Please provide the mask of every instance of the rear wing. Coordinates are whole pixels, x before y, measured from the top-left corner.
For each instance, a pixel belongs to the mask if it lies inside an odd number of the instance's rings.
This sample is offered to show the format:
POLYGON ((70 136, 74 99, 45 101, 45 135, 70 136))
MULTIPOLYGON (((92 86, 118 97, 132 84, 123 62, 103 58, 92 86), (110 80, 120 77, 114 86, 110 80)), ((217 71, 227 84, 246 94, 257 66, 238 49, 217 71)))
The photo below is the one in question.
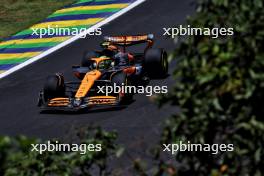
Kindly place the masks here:
POLYGON ((108 36, 104 37, 104 42, 108 42, 112 44, 126 46, 133 45, 135 44, 148 42, 149 43, 153 43, 154 35, 152 34, 147 34, 149 35, 144 35, 128 36, 108 36))
POLYGON ((147 43, 147 48, 146 46, 145 51, 150 48, 151 48, 154 42, 154 35, 152 34, 147 34, 149 35, 144 35, 126 36, 105 36, 104 39, 104 44, 110 45, 110 44, 122 46, 124 47, 124 51, 126 50, 125 48, 126 46, 130 46, 143 43, 147 43))

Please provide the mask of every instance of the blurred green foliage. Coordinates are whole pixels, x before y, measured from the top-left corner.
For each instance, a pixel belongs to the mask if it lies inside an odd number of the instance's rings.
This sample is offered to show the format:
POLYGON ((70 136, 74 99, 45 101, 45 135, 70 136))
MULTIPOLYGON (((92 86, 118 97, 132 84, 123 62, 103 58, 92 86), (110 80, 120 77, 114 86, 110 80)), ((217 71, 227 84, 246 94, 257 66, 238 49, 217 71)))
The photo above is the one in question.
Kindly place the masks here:
MULTIPOLYGON (((163 132, 161 143, 177 143, 181 140, 186 142, 206 144, 234 144, 235 150, 232 152, 224 152, 214 155, 209 152, 179 152, 173 156, 176 164, 168 164, 165 159, 160 161, 154 175, 160 175, 167 173, 166 175, 188 175, 203 176, 207 175, 218 176, 231 176, 235 175, 244 176, 260 176, 264 174, 264 89, 264 0, 201 0, 197 6, 197 12, 193 17, 189 18, 187 23, 192 27, 234 27, 234 36, 222 36, 216 39, 206 36, 190 36, 182 41, 174 52, 174 58, 177 58, 177 67, 173 74, 176 81, 173 89, 167 96, 160 99, 161 104, 168 103, 180 107, 181 112, 175 115, 167 121, 166 126, 163 132)), ((143 175, 142 168, 137 170, 143 175)))
POLYGON ((20 136, 15 138, 5 137, 0 137, 0 175, 13 176, 55 175, 62 175, 66 176, 77 175, 110 175, 111 171, 107 167, 109 164, 109 160, 117 154, 118 148, 115 143, 116 133, 103 131, 101 128, 94 128, 90 127, 78 130, 77 138, 72 141, 66 141, 67 144, 75 143, 84 144, 101 144, 103 149, 99 152, 91 152, 87 151, 86 154, 80 154, 80 150, 79 152, 47 151, 42 154, 35 151, 31 151, 32 147, 31 144, 47 144, 47 141, 43 141, 36 139, 31 139, 24 136, 20 136))

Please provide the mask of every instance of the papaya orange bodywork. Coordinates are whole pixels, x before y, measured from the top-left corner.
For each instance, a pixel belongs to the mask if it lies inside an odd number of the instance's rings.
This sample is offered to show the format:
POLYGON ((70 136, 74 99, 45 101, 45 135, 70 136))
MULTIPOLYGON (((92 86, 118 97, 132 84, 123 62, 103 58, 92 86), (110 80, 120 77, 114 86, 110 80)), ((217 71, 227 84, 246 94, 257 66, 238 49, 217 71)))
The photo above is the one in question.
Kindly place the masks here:
POLYGON ((96 80, 101 76, 101 72, 97 70, 92 70, 94 71, 91 71, 87 73, 86 74, 82 81, 76 94, 75 93, 75 98, 81 98, 86 96, 86 95, 93 85, 95 81, 96 80))
POLYGON ((132 66, 134 67, 128 67, 123 70, 123 72, 124 72, 130 75, 130 74, 134 74, 136 70, 136 67, 132 66))

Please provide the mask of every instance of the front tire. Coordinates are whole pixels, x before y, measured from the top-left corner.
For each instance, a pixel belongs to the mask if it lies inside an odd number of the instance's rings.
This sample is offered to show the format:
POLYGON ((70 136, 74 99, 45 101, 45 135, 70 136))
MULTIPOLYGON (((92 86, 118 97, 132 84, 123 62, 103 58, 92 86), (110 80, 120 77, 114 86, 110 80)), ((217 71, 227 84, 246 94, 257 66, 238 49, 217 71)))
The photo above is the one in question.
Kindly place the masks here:
POLYGON ((64 97, 65 95, 65 88, 64 77, 62 75, 58 74, 54 75, 48 76, 44 85, 43 94, 44 92, 44 100, 46 101, 53 98, 58 97, 64 97))

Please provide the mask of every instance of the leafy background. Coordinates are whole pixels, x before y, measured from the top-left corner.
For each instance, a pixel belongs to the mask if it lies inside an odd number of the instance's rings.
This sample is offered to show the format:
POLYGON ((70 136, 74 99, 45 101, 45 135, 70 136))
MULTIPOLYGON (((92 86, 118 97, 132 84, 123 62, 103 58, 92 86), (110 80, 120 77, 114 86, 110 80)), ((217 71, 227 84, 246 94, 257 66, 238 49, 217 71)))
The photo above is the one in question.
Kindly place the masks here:
MULTIPOLYGON (((76 130, 76 135, 73 139, 69 138, 63 141, 58 141, 61 144, 101 144, 103 149, 99 152, 91 152, 87 151, 84 155, 79 152, 65 152, 47 151, 42 154, 36 151, 31 151, 32 147, 31 144, 47 144, 47 141, 42 141, 38 139, 33 139, 23 136, 19 136, 15 138, 5 137, 0 137, 0 175, 13 176, 56 175, 62 175, 66 176, 79 175, 110 175, 111 172, 108 167, 110 158, 114 158, 118 156, 121 149, 116 145, 115 140, 117 138, 117 134, 113 132, 106 132, 98 127, 91 127, 87 128, 83 128, 76 130)), ((55 138, 53 142, 55 145, 55 138)))
MULTIPOLYGON (((242 175, 259 176, 264 174, 263 162, 264 154, 264 122, 263 118, 264 82, 264 75, 263 71, 264 61, 264 54, 263 50, 264 42, 264 21, 263 0, 235 0, 231 1, 225 0, 203 0, 198 3, 197 8, 197 13, 186 22, 193 27, 234 27, 234 36, 229 37, 225 36, 221 36, 217 39, 213 39, 209 36, 190 36, 182 41, 174 52, 174 58, 177 58, 178 64, 173 74, 176 81, 175 85, 172 91, 165 97, 160 98, 160 105, 168 103, 180 107, 181 112, 175 115, 166 122, 166 126, 163 132, 161 143, 178 143, 180 140, 193 143, 222 144, 234 144, 235 150, 232 152, 223 152, 216 155, 213 155, 208 152, 179 152, 173 157, 176 164, 172 164, 160 159, 157 166, 154 170, 155 175, 160 175, 166 173, 170 175, 213 175, 217 176, 222 175, 242 175)), ((138 170, 143 176, 146 172, 140 166, 138 170)))

